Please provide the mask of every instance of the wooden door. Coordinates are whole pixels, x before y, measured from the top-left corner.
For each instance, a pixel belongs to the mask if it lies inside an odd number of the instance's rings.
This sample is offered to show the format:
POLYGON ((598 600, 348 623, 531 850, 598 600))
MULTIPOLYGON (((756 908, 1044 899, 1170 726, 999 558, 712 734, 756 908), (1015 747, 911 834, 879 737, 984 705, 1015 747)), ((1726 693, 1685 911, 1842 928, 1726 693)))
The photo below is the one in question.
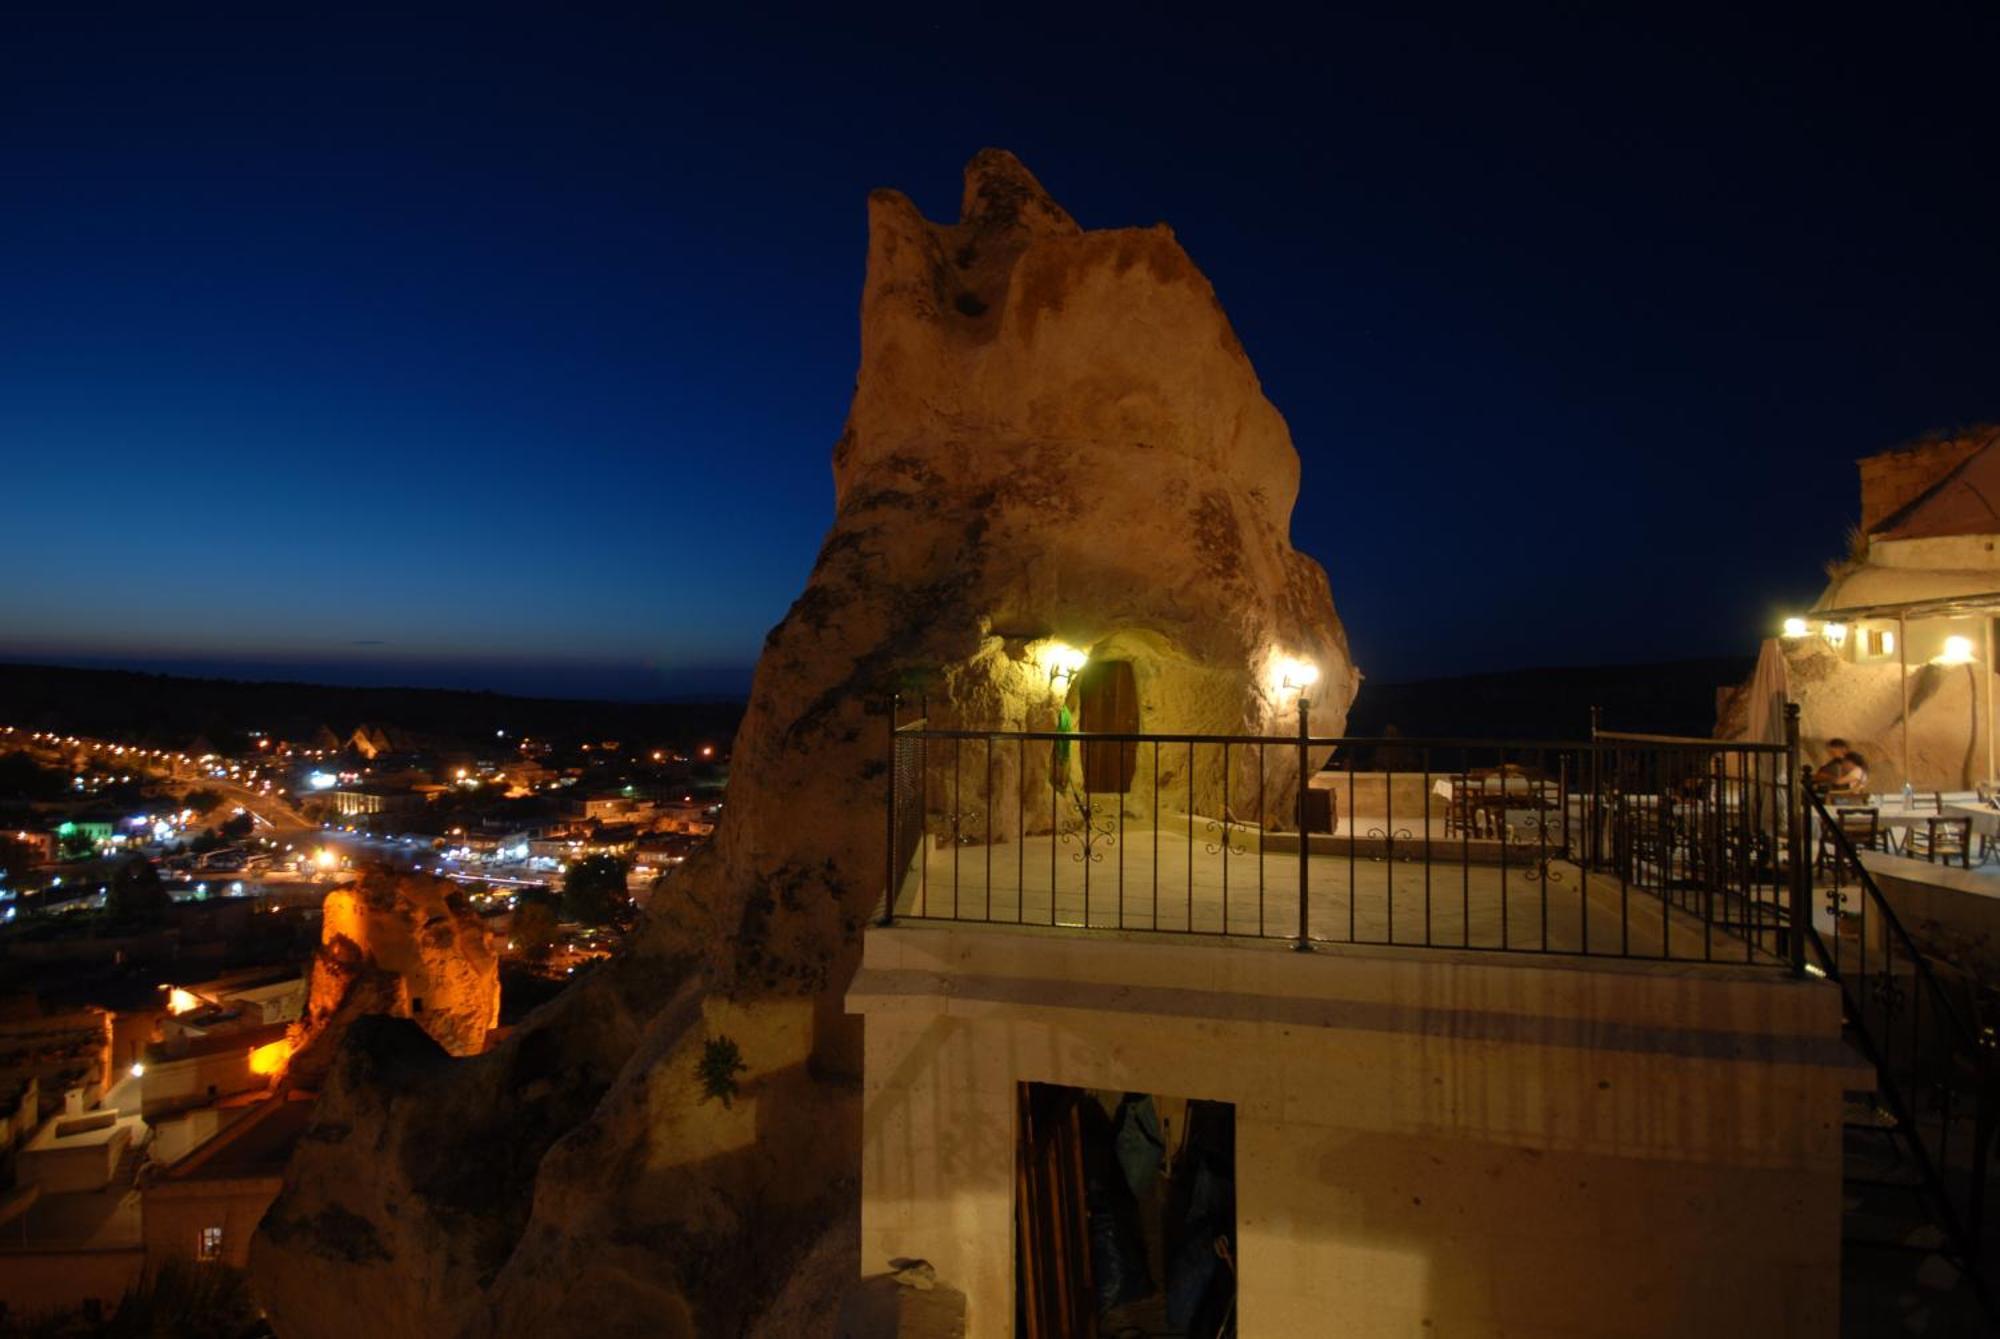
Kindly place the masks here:
MULTIPOLYGON (((1125 661, 1092 661, 1085 666, 1079 678, 1079 728, 1086 733, 1136 734, 1140 728, 1138 699, 1132 665, 1125 661)), ((1083 745, 1085 790, 1094 793, 1123 793, 1130 790, 1135 773, 1138 745, 1136 741, 1083 745)))

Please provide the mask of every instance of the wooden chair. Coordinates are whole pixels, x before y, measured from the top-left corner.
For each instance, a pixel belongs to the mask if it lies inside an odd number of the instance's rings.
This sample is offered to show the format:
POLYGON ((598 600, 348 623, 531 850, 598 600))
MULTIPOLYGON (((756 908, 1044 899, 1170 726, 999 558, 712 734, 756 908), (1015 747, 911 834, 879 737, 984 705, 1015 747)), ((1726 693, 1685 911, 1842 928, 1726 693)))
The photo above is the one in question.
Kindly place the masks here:
POLYGON ((1946 816, 1927 817, 1921 825, 1911 825, 1906 840, 1906 853, 1912 857, 1921 855, 1932 863, 1951 864, 1955 859, 1968 870, 1971 865, 1971 818, 1946 816))
MULTIPOLYGON (((1855 851, 1884 849, 1883 831, 1878 809, 1872 807, 1860 808, 1841 807, 1834 811, 1834 822, 1855 851)), ((1833 870, 1837 873, 1850 868, 1831 830, 1822 826, 1815 868, 1833 870)))

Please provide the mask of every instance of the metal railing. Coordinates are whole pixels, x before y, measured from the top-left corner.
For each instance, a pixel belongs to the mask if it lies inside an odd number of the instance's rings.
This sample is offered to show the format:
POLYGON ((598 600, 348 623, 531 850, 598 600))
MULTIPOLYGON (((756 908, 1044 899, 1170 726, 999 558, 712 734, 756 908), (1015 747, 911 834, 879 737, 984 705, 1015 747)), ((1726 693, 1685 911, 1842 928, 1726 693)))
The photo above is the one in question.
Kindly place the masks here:
POLYGON ((1965 973, 1927 952, 1899 918, 1836 816, 1815 794, 1807 797, 1819 834, 1817 865, 1824 917, 1808 936, 1810 966, 1840 984, 1846 1029, 1856 1047, 1877 1071, 1877 1109, 1868 1115, 1882 1133, 1898 1140, 1916 1180, 1903 1188, 1917 1192, 1949 1243, 1949 1251, 1990 1313, 1992 1304, 1980 1255, 1990 1150, 2000 1122, 2000 1074, 1994 1029, 1983 1020, 1977 983, 1965 973))
POLYGON ((1315 737, 1305 729, 1293 735, 1222 735, 962 729, 920 719, 891 726, 884 917, 1287 939, 1302 950, 1326 943, 1797 965, 1805 902, 1795 746, 1603 733, 1578 741, 1315 737))

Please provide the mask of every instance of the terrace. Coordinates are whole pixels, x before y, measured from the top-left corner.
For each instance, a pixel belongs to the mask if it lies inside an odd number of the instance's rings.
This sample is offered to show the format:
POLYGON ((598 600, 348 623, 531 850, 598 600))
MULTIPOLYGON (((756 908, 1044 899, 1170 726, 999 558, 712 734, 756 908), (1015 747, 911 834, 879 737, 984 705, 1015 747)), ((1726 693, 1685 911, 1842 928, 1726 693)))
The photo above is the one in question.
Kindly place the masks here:
MULTIPOLYGON (((1671 963, 1685 983, 1814 976, 1839 985, 1846 1044, 1875 1079, 1849 1093, 1849 1188, 1875 1211, 1876 1198, 1918 1196, 1921 1219, 1976 1292, 1999 1265, 1981 1245, 1991 1131, 2000 1120, 2000 1065, 1994 1064, 1995 1001, 1905 924, 1931 929, 1877 854, 1863 850, 1802 779, 1795 708, 1787 708, 1785 745, 1679 738, 1595 730, 1582 741, 1443 740, 1047 732, 939 728, 922 719, 895 726, 890 744, 884 923, 981 930, 1027 928, 1063 939, 1251 946, 1273 940, 1331 956, 1369 945, 1371 954, 1631 969, 1671 963)), ((1047 941, 1027 954, 1073 972, 1076 954, 1047 941)), ((1269 959, 1257 966, 1214 965, 1219 980, 1269 974, 1269 959)), ((1127 955, 1118 971, 1150 977, 1127 955)))
POLYGON ((1789 932, 1803 891, 1793 881, 1794 775, 1785 746, 1600 733, 1581 743, 995 731, 934 728, 922 720, 897 727, 892 748, 887 918, 1288 940, 1301 949, 1334 943, 1789 966, 1800 940, 1789 932))

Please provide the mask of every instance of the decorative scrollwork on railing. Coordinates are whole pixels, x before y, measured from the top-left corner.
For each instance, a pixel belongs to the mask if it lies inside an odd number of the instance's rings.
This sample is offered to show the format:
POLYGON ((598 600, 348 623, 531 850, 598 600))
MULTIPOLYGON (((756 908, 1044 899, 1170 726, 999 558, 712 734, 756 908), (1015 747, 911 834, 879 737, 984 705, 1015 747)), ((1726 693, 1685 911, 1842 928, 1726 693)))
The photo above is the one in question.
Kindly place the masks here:
POLYGON ((1566 881, 1563 872, 1555 867, 1557 860, 1566 858, 1568 849, 1563 830, 1563 816, 1555 813, 1532 814, 1516 822, 1508 822, 1503 829, 1503 843, 1511 851, 1517 851, 1526 858, 1519 872, 1527 881, 1543 884, 1559 884, 1566 881))
POLYGON ((1105 849, 1117 843, 1118 815, 1115 807, 1099 802, 1086 800, 1073 792, 1071 798, 1075 819, 1061 829, 1058 835, 1062 843, 1076 845, 1078 849, 1070 855, 1073 862, 1102 863, 1105 849))
POLYGON ((1212 855, 1220 853, 1226 844, 1229 854, 1237 856, 1247 855, 1247 847, 1237 843, 1230 825, 1226 820, 1211 819, 1206 821, 1205 826, 1209 839, 1205 844, 1205 851, 1212 855))
POLYGON ((1392 831, 1379 827, 1372 827, 1364 834, 1368 838, 1382 843, 1382 853, 1368 856, 1371 862, 1379 863, 1400 858, 1405 861, 1413 860, 1416 856, 1407 853, 1399 857, 1394 852, 1396 842, 1411 843, 1414 839, 1414 833, 1408 828, 1398 827, 1392 831))
POLYGON ((955 811, 944 811, 930 815, 928 827, 937 844, 941 846, 953 844, 954 839, 958 845, 971 846, 986 844, 988 834, 983 825, 984 814, 975 808, 955 811))

